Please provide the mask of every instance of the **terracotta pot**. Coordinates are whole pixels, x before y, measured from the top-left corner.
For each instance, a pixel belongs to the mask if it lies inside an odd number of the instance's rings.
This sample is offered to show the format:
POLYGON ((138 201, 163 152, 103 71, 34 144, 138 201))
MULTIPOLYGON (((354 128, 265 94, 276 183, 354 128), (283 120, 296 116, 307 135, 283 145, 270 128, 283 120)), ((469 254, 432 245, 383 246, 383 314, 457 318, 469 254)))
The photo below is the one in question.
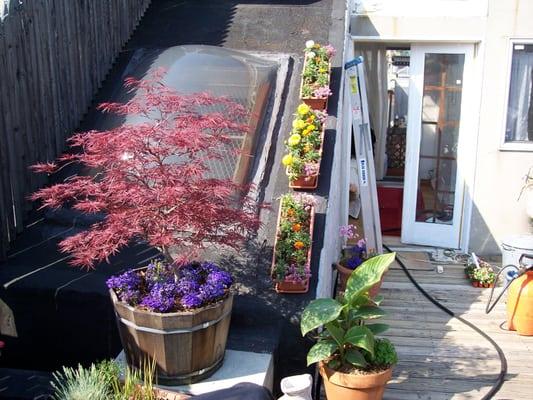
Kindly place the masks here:
MULTIPOLYGON (((276 280, 275 286, 275 290, 279 293, 306 293, 309 289, 309 277, 302 282, 298 283, 284 281, 280 282, 276 280)), ((311 207, 310 214, 309 223, 309 227, 310 245, 307 254, 307 258, 306 263, 310 264, 311 258, 313 237, 314 219, 315 214, 314 207, 311 207)), ((279 230, 281 219, 281 203, 280 205, 278 215, 276 235, 273 249, 273 253, 271 267, 271 275, 274 276, 275 267, 276 263, 276 249, 279 230)))
MULTIPOLYGON (((343 292, 346 287, 347 281, 354 270, 353 270, 341 265, 340 263, 336 263, 336 268, 339 273, 339 281, 337 289, 338 292, 343 292)), ((383 282, 383 276, 380 281, 373 286, 369 291, 370 297, 374 297, 378 295, 380 289, 383 282)))
POLYGON ((483 288, 492 288, 494 287, 494 283, 482 283, 478 281, 473 280, 471 282, 474 287, 483 288))
POLYGON ((281 293, 304 293, 308 292, 309 288, 309 278, 308 278, 301 282, 296 282, 288 281, 276 282, 275 287, 276 292, 281 293))
POLYGON ((318 185, 318 174, 313 176, 308 177, 300 176, 295 180, 291 181, 289 181, 289 187, 295 189, 316 189, 318 185))
POLYGON ((306 104, 310 107, 315 110, 327 110, 328 98, 300 98, 301 101, 306 104))
POLYGON ((364 375, 355 375, 338 372, 331 369, 321 362, 319 365, 320 373, 323 379, 327 400, 381 400, 387 383, 392 378, 392 367, 382 372, 364 375))

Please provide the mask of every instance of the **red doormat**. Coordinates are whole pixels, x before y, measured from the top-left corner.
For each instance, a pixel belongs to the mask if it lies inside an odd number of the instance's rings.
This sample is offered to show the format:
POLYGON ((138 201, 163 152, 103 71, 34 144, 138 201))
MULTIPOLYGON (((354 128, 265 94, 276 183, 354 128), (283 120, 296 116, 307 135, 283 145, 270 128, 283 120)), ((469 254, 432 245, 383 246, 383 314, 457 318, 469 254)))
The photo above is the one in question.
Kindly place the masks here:
MULTIPOLYGON (((382 235, 401 236, 402 208, 403 210, 403 187, 385 186, 378 186, 377 191, 379 207, 382 235)), ((417 196, 417 211, 424 208, 422 196, 417 196)))
POLYGON ((402 207, 403 205, 403 187, 394 187, 378 186, 377 191, 382 235, 401 236, 402 207))

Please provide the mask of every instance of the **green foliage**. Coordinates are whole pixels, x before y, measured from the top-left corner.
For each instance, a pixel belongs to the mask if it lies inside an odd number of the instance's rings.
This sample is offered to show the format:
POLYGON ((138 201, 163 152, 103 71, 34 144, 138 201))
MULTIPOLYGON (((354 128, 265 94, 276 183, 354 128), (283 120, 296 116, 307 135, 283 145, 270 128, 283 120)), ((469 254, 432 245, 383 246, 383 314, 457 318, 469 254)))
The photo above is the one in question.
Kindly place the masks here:
POLYGON ((320 361, 325 361, 332 369, 338 369, 344 366, 350 366, 362 369, 380 367, 386 368, 397 361, 393 345, 389 341, 376 339, 374 335, 384 332, 389 326, 377 323, 366 324, 366 321, 382 317, 386 313, 379 307, 382 297, 370 298, 368 291, 381 280, 383 274, 394 260, 395 253, 383 255, 379 255, 363 262, 350 276, 344 296, 338 299, 318 299, 311 302, 303 312, 301 320, 301 329, 303 336, 321 326, 325 327, 319 336, 317 342, 308 353, 307 360, 308 365, 320 361))
POLYGON ((62 372, 55 372, 53 375, 54 380, 51 384, 54 391, 53 399, 56 400, 107 400, 112 398, 113 394, 110 383, 114 379, 118 379, 118 373, 113 379, 111 366, 107 363, 96 364, 91 364, 90 368, 85 368, 80 365, 76 368, 71 368, 63 367, 62 372))
POLYGON ((58 400, 157 400, 153 380, 155 369, 155 361, 143 363, 141 370, 134 370, 127 367, 124 373, 124 382, 120 382, 120 368, 114 361, 106 360, 86 368, 80 365, 76 368, 63 367, 62 371, 53 373, 54 379, 51 383, 54 393, 52 399, 58 400))
POLYGON ((387 368, 397 363, 398 359, 396 351, 394 345, 387 339, 377 339, 375 343, 374 349, 375 353, 372 359, 373 364, 380 367, 387 368))

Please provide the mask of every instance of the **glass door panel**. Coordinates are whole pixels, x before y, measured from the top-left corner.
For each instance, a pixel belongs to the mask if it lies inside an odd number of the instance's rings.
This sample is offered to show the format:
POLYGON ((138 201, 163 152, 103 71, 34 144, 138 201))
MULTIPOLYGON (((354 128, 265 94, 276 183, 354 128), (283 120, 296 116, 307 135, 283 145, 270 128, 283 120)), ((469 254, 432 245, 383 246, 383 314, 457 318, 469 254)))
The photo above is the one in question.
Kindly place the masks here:
POLYGON ((408 119, 407 130, 406 165, 404 193, 404 205, 402 221, 402 241, 408 243, 458 248, 460 243, 460 235, 464 204, 464 179, 460 167, 463 142, 469 113, 465 109, 465 94, 468 90, 470 78, 469 71, 473 56, 473 45, 412 45, 411 52, 408 119))
POLYGON ((426 53, 424 59, 424 76, 422 98, 421 138, 420 142, 417 196, 417 204, 421 205, 416 214, 416 221, 429 223, 452 224, 455 204, 454 194, 456 181, 455 177, 457 160, 456 152, 458 143, 461 106, 464 54, 450 54, 426 53))

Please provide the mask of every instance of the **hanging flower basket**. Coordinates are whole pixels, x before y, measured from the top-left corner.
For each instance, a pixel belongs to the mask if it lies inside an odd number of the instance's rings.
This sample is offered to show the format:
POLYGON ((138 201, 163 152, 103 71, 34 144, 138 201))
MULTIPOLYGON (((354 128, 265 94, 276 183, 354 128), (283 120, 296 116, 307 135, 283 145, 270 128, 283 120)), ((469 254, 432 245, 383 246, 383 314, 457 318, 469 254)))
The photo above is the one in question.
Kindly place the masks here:
POLYGON ((271 270, 271 274, 275 282, 275 290, 279 293, 305 293, 309 290, 310 268, 314 219, 314 199, 307 195, 295 195, 287 194, 282 197, 278 215, 276 236, 275 240, 271 270))
POLYGON ((296 189, 316 189, 318 186, 318 180, 324 143, 325 125, 327 118, 327 113, 320 111, 316 111, 312 109, 307 104, 303 103, 298 106, 296 116, 292 123, 292 129, 288 138, 285 142, 286 150, 287 154, 283 157, 282 162, 286 168, 286 173, 289 179, 289 187, 296 189))
POLYGON ((307 41, 306 45, 304 63, 300 86, 300 100, 315 110, 326 110, 329 96, 332 94, 330 88, 331 64, 330 60, 335 55, 335 49, 330 45, 322 46, 311 41, 307 41))

